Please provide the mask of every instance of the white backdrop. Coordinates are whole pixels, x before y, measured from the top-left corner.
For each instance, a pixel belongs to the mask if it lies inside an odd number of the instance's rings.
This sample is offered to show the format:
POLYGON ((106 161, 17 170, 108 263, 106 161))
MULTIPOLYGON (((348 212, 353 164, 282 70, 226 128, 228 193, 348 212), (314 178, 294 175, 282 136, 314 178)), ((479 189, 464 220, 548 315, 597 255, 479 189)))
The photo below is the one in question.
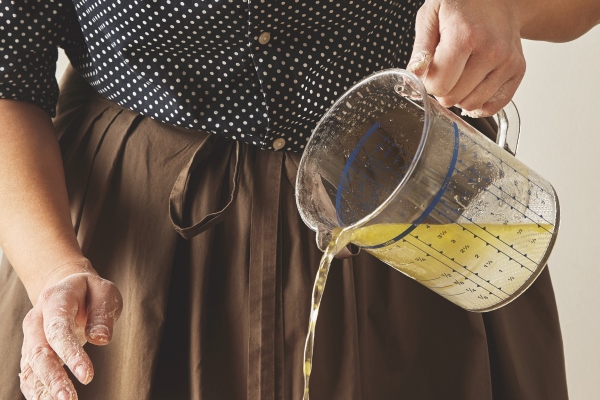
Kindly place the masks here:
MULTIPOLYGON (((600 213, 593 209, 600 194, 600 148, 600 75, 597 70, 600 63, 600 27, 574 42, 559 44, 524 41, 524 49, 528 64, 527 74, 514 99, 520 111, 522 122, 522 137, 518 155, 524 162, 554 184, 561 202, 561 225, 559 237, 549 263, 557 299, 564 338, 570 396, 571 400, 585 400, 597 397, 597 382, 600 377, 600 293, 596 285, 600 282, 600 241, 600 213)), ((56 77, 60 77, 67 61, 61 53, 56 77)))
POLYGON ((600 197, 600 134, 600 73, 600 26, 575 42, 556 44, 525 41, 524 48, 528 65, 527 74, 514 99, 521 113, 522 125, 522 140, 518 155, 524 162, 550 181, 557 191, 561 206, 561 226, 556 246, 549 263, 559 309, 565 348, 570 396, 571 400, 585 400, 599 398, 597 389, 600 376, 600 292, 597 286, 600 282, 600 213, 593 210, 600 197))

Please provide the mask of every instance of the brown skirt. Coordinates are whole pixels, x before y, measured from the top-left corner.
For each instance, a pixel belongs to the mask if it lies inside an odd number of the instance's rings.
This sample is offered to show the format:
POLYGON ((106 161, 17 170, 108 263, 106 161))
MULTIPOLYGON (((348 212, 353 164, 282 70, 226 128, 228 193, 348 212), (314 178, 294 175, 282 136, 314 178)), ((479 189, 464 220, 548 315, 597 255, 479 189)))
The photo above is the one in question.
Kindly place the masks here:
MULTIPOLYGON (((316 247, 314 234, 301 221, 294 200, 295 176, 299 159, 297 154, 265 151, 214 135, 170 126, 126 110, 98 95, 72 68, 63 79, 56 126, 59 133, 74 225, 82 250, 102 276, 116 283, 124 297, 124 310, 110 345, 103 347, 85 345, 95 365, 95 379, 86 387, 77 385, 81 400, 193 399, 301 399, 303 391, 303 349, 308 320, 310 294, 321 253, 316 247)), ((334 261, 317 327, 311 399, 499 400, 567 400, 562 342, 553 291, 547 269, 526 293, 505 308, 486 314, 469 313, 460 308, 363 252, 350 260, 334 261)), ((6 258, 0 268, 0 352, 4 364, 0 372, 0 399, 21 399, 18 378, 22 319, 32 305, 6 258)))

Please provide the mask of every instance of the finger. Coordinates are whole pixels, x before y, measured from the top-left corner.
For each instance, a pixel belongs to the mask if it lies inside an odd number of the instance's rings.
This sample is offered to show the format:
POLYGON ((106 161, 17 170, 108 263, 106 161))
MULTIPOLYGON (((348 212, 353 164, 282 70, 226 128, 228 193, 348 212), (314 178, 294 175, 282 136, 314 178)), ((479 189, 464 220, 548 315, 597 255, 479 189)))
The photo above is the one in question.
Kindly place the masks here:
POLYGON ((485 94, 479 94, 473 93, 472 96, 480 96, 469 103, 469 97, 457 105, 463 109, 462 115, 466 115, 475 118, 492 115, 496 113, 505 106, 513 97, 520 83, 523 78, 523 74, 520 73, 507 80, 497 89, 493 89, 496 85, 491 86, 492 89, 481 88, 477 88, 476 91, 480 90, 485 92, 485 94), (489 93, 493 93, 491 97, 489 93))
POLYGON ((456 25, 446 29, 440 40, 430 66, 425 85, 429 93, 437 97, 443 97, 450 93, 460 78, 471 55, 472 50, 467 41, 460 37, 456 25))
MULTIPOLYGON (((61 361, 46 340, 45 334, 43 328, 42 316, 37 312, 30 312, 26 318, 24 324, 24 332, 27 339, 24 343, 23 351, 24 355, 21 362, 22 370, 26 378, 33 376, 41 382, 41 383, 54 398, 61 400, 72 400, 77 398, 76 392, 63 367, 61 361), (33 373, 29 374, 29 367, 33 373)), ((36 382, 33 386, 33 392, 39 396, 39 386, 36 382)), ((31 381, 27 384, 31 387, 31 381)))
MULTIPOLYGON (((34 389, 32 376, 33 372, 28 362, 27 357, 29 347, 27 342, 28 336, 25 332, 25 320, 23 324, 24 338, 21 353, 20 368, 21 372, 19 373, 20 383, 20 388, 24 396, 28 399, 32 398, 34 389)), ((27 314, 26 319, 29 317, 27 314)))
POLYGON ((47 387, 33 374, 32 376, 34 389, 33 392, 34 392, 33 399, 38 400, 54 400, 53 398, 48 391, 47 387))
POLYGON ((519 85, 523 78, 523 75, 518 75, 506 82, 492 98, 482 106, 482 110, 484 115, 491 115, 495 114, 508 104, 513 97, 519 85))
POLYGON ((26 399, 30 399, 34 398, 34 375, 32 370, 29 364, 25 363, 21 368, 21 373, 19 374, 20 382, 20 388, 22 392, 26 399))
MULTIPOLYGON (((445 107, 450 107, 458 104, 470 95, 483 82, 490 76, 490 73, 496 66, 488 62, 483 55, 471 55, 468 60, 460 77, 452 89, 444 96, 437 97, 438 102, 445 107)), ((477 107, 481 106, 485 102, 480 102, 477 107)), ((500 85, 494 89, 497 90, 500 85)), ((494 94, 495 90, 490 96, 494 94)))
POLYGON ((514 94, 524 75, 525 67, 523 61, 523 65, 515 65, 507 63, 489 74, 464 98, 456 102, 461 108, 468 110, 474 110, 482 107, 482 105, 488 102, 494 102, 502 99, 508 97, 508 101, 514 94), (510 88, 514 88, 514 92, 509 92, 510 88), (518 86, 513 86, 515 82, 518 86), (511 81, 515 81, 508 84, 507 83, 511 81))
MULTIPOLYGON (((79 310, 79 304, 74 300, 77 296, 52 295, 51 291, 64 292, 65 288, 57 286, 50 289, 50 293, 44 293, 47 300, 43 308, 43 329, 48 342, 51 347, 73 373, 81 383, 86 384, 90 382, 93 376, 93 367, 88 355, 84 350, 76 331, 75 318, 79 310)), ((78 288, 69 288, 68 291, 76 292, 78 288)), ((83 294, 80 298, 86 298, 83 294)))
POLYGON ((505 92, 504 84, 510 80, 513 76, 505 74, 508 71, 502 71, 496 70, 489 75, 466 97, 458 102, 457 105, 464 110, 468 110, 469 111, 481 109, 484 104, 492 99, 493 95, 500 96, 505 92))
POLYGON ((122 308, 123 301, 120 293, 114 284, 110 281, 99 278, 88 281, 88 301, 86 331, 86 336, 89 342, 96 345, 105 345, 109 343, 111 339, 115 322, 119 318, 122 308))
MULTIPOLYGON (((66 373, 62 366, 62 364, 52 349, 47 345, 37 345, 30 351, 28 359, 35 378, 39 380, 48 394, 52 394, 53 398, 60 400, 71 400, 77 398, 75 390, 66 373)), ((38 393, 37 382, 35 392, 38 393)))
POLYGON ((426 77, 432 57, 436 50, 440 37, 439 32, 438 5, 429 5, 432 3, 425 3, 417 13, 415 23, 415 39, 412 52, 411 57, 407 66, 407 70, 415 74, 422 79, 426 77))

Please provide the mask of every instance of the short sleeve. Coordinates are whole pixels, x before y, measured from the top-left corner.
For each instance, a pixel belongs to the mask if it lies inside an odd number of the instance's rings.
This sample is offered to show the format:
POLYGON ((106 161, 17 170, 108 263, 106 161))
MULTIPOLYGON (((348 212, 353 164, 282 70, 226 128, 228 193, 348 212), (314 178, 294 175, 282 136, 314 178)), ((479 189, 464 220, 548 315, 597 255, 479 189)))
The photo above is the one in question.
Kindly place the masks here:
POLYGON ((81 40, 81 31, 71 0, 0 0, 0 98, 16 99, 38 105, 54 117, 58 93, 58 87, 55 76, 56 65, 58 54, 58 47, 71 47, 81 40))

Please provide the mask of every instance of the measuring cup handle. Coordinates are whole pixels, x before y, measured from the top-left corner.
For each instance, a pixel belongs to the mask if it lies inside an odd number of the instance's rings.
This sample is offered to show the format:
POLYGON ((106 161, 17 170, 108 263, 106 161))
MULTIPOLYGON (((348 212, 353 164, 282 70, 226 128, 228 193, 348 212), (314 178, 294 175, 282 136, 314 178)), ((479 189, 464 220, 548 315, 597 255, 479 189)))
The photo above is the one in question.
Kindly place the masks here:
POLYGON ((513 101, 509 101, 511 102, 495 115, 498 125, 498 133, 496 141, 498 145, 506 150, 511 154, 516 155, 519 142, 520 132, 520 118, 519 113, 513 101))

